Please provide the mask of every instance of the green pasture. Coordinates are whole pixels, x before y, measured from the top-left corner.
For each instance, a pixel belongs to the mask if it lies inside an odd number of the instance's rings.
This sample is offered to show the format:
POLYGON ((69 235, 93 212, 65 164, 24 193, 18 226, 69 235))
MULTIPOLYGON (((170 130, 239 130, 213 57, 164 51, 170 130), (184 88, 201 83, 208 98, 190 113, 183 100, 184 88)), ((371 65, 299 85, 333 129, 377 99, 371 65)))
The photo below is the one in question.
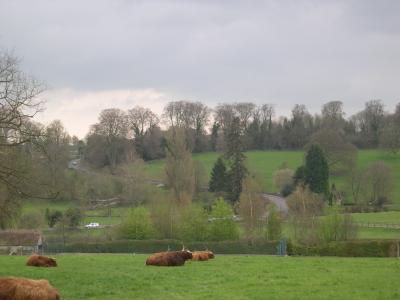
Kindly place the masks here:
MULTIPOLYGON (((276 189, 273 185, 273 174, 283 163, 287 164, 289 168, 295 169, 303 163, 304 151, 251 151, 246 153, 248 166, 251 172, 255 173, 259 179, 262 187, 265 192, 276 192, 276 189)), ((394 177, 394 186, 395 184, 393 199, 395 204, 400 204, 400 155, 395 156, 382 150, 360 150, 358 154, 358 167, 363 168, 375 161, 382 160, 388 164, 392 169, 394 177)), ((201 162, 206 172, 208 178, 214 164, 220 154, 213 152, 206 153, 194 154, 193 158, 201 162)), ((148 177, 154 179, 163 179, 164 175, 164 159, 147 162, 146 167, 148 177)), ((346 182, 347 178, 343 176, 336 176, 331 178, 331 182, 333 182, 341 189, 346 190, 346 182)))
MULTIPOLYGON (((370 224, 387 225, 400 225, 400 211, 389 211, 387 212, 365 213, 355 213, 351 214, 353 219, 356 223, 370 224)), ((400 229, 388 228, 377 228, 359 227, 358 234, 358 238, 363 239, 400 239, 400 229)))
POLYGON ((381 258, 346 258, 290 257, 217 255, 215 259, 205 262, 188 262, 183 267, 163 267, 145 266, 146 255, 89 255, 57 255, 58 268, 43 268, 43 269, 25 266, 26 257, 18 257, 0 256, 0 276, 13 276, 37 279, 44 278, 59 290, 63 299, 71 300, 82 299, 186 299, 335 299, 367 300, 372 299, 400 299, 400 293, 400 263, 399 259, 381 258))
POLYGON ((396 224, 400 225, 400 211, 389 211, 387 212, 363 213, 353 213, 352 216, 355 222, 360 223, 364 223, 385 224, 396 224))
POLYGON ((360 227, 358 228, 357 237, 359 239, 400 239, 400 230, 398 229, 384 228, 374 228, 360 227))

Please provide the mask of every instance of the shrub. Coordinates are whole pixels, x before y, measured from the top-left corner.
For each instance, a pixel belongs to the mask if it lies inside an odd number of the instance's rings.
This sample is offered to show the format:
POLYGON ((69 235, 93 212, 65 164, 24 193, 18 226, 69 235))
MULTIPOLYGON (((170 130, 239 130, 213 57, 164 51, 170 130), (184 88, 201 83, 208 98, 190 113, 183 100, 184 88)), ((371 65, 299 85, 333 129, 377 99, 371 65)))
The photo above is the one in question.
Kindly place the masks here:
POLYGON ((69 226, 72 227, 78 227, 83 219, 84 216, 83 215, 80 210, 81 209, 75 208, 70 208, 65 212, 65 216, 68 220, 69 226))
POLYGON ((226 203, 223 198, 219 198, 215 203, 212 208, 210 230, 210 239, 214 241, 233 240, 237 239, 239 236, 237 224, 233 221, 233 211, 229 204, 226 203))
POLYGON ((320 241, 327 243, 333 241, 341 241, 348 240, 356 238, 357 231, 357 227, 354 223, 350 214, 342 214, 338 207, 332 207, 327 209, 327 214, 323 217, 320 218, 318 226, 319 230, 320 241))
POLYGON ((148 210, 142 206, 138 206, 140 207, 133 208, 128 216, 119 227, 119 233, 122 238, 131 239, 142 239, 140 240, 151 238, 154 234, 154 230, 152 222, 151 224, 150 214, 148 210))
POLYGON ((208 234, 208 216, 205 210, 201 207, 195 204, 191 204, 181 210, 180 226, 178 230, 179 232, 179 238, 184 241, 202 241, 207 240, 208 234))
POLYGON ((268 212, 267 222, 266 227, 266 239, 269 240, 278 240, 281 238, 282 230, 282 220, 280 215, 275 205, 272 205, 268 212))
POLYGON ((56 223, 60 221, 63 216, 62 212, 57 210, 54 211, 50 210, 47 207, 45 214, 45 218, 49 227, 52 228, 53 228, 56 223))

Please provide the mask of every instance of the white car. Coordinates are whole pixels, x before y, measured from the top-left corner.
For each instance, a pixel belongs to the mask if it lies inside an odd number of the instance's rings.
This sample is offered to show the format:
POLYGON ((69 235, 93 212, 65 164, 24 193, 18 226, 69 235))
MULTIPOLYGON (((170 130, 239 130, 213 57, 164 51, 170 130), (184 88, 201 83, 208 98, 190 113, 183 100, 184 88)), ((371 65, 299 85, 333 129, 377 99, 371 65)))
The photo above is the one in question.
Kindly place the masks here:
POLYGON ((93 223, 90 223, 84 226, 87 228, 99 228, 100 226, 100 224, 95 222, 91 222, 93 223))

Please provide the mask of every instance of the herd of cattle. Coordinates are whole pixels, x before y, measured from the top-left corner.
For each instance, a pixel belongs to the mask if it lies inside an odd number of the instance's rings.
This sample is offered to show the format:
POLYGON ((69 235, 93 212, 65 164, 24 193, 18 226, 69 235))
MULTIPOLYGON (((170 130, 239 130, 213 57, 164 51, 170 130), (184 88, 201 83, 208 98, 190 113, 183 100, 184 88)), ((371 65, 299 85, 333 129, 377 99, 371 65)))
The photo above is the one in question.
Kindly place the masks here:
MULTIPOLYGON (((59 300, 60 296, 58 290, 49 284, 48 280, 35 280, 23 278, 5 277, 0 279, 0 300, 59 300)), ((196 251, 192 252, 183 248, 181 251, 169 251, 156 253, 147 258, 146 265, 161 266, 181 266, 185 264, 186 260, 202 261, 206 261, 215 257, 213 252, 209 251, 196 251)), ((27 266, 40 267, 57 267, 57 261, 53 258, 34 254, 29 257, 26 264, 27 266)))

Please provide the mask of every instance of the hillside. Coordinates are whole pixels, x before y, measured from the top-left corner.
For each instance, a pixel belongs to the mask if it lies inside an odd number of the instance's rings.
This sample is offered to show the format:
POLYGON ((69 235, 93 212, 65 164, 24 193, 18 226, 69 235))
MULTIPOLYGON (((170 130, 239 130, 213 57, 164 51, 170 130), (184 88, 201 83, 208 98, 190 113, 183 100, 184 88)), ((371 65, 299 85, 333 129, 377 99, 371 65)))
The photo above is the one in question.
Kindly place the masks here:
MULTIPOLYGON (((295 169, 302 164, 304 154, 303 151, 251 151, 246 153, 248 168, 259 177, 262 187, 265 192, 277 192, 272 182, 273 174, 279 167, 282 163, 286 162, 289 167, 295 169)), ((360 150, 358 156, 358 166, 362 168, 375 161, 381 160, 385 162, 392 168, 393 172, 395 185, 394 190, 393 203, 400 206, 400 185, 395 183, 400 183, 400 156, 394 156, 380 150, 360 150)), ((218 157, 220 153, 211 152, 207 153, 193 154, 194 159, 200 161, 204 167, 208 178, 214 163, 218 157)), ((146 168, 149 177, 153 179, 163 179, 164 169, 164 160, 149 161, 146 168)), ((331 181, 335 183, 340 189, 346 190, 346 178, 342 176, 337 177, 332 177, 331 181)))

